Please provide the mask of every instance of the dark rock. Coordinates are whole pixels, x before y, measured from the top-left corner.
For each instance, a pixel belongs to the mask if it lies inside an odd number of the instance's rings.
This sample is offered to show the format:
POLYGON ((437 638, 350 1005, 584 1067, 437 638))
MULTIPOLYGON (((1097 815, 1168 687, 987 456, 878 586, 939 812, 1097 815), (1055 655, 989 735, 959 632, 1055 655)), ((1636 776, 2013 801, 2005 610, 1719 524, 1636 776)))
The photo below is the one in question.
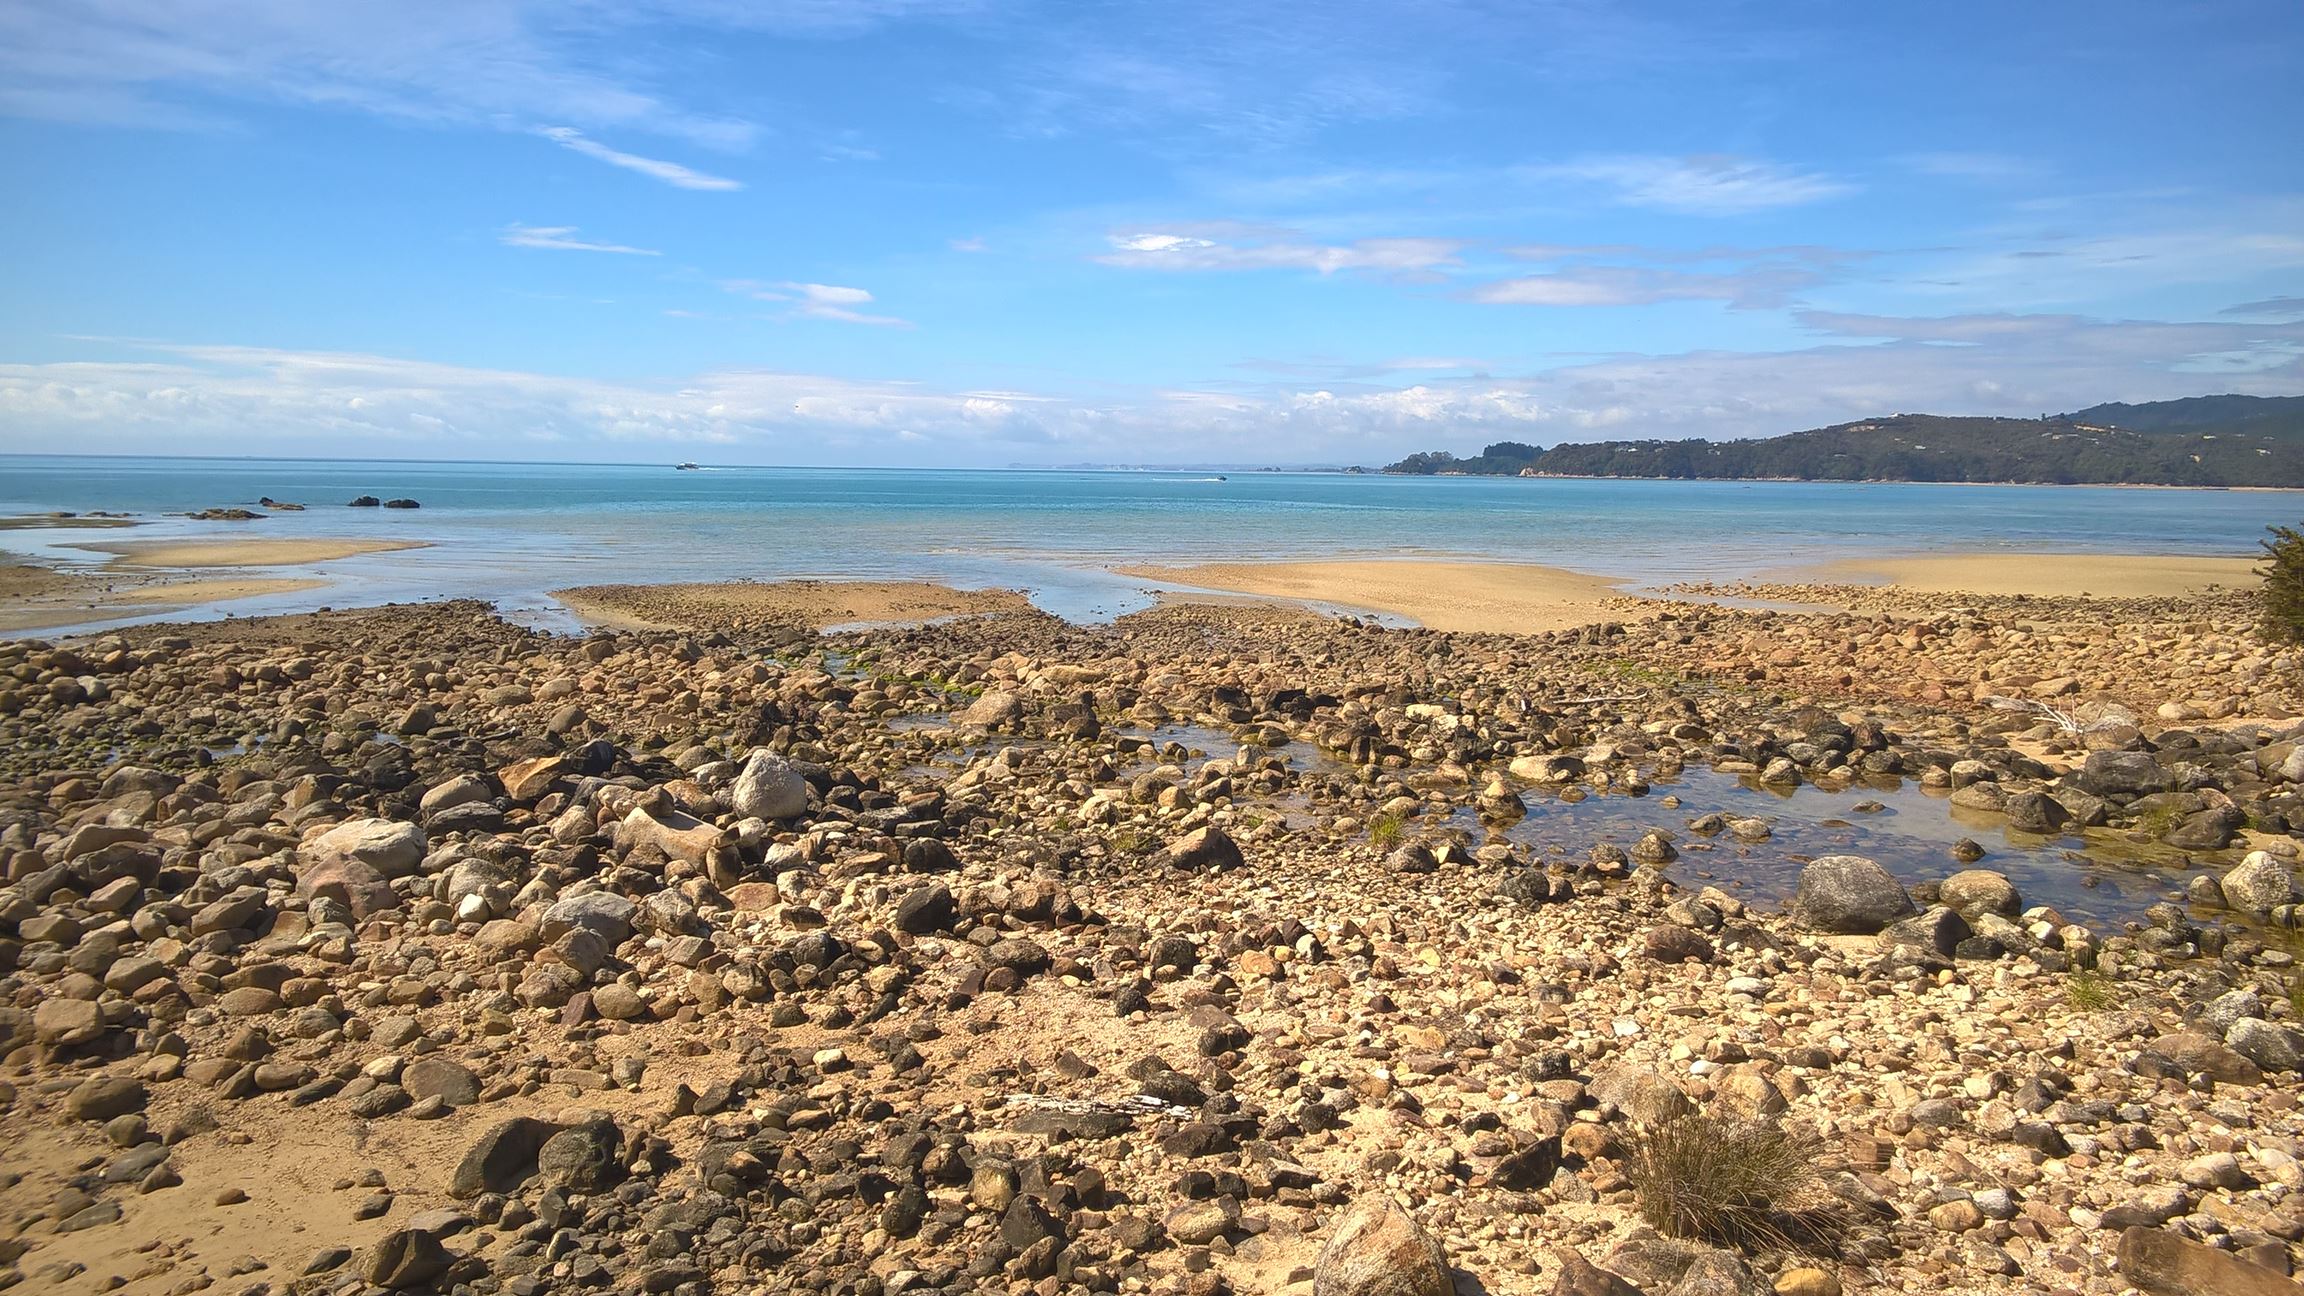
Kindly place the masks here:
POLYGON ((1917 908, 1903 886, 1879 863, 1864 857, 1843 855, 1821 857, 1803 867, 1793 905, 1794 917, 1804 925, 1818 931, 1847 934, 1874 934, 1897 920, 1916 914, 1917 908))
POLYGON ((499 1123, 482 1132, 460 1162, 451 1179, 449 1194, 456 1199, 468 1199, 484 1192, 510 1193, 535 1173, 539 1151, 545 1142, 561 1131, 561 1126, 535 1118, 517 1117, 499 1123))
POLYGON ((424 1286, 444 1274, 455 1259, 431 1233, 404 1227, 385 1235, 370 1252, 366 1269, 367 1281, 388 1289, 402 1290, 424 1286))
POLYGON ((2097 751, 2087 755, 2081 770, 2070 778, 2073 784, 2084 791, 2098 796, 2141 795, 2165 791, 2172 785, 2169 776, 2149 752, 2097 751))
POLYGON ((1219 828, 1209 826, 1196 830, 1171 844, 1167 852, 1168 861, 1177 868, 1198 872, 1228 871, 1244 867, 1245 859, 1236 843, 1219 828))

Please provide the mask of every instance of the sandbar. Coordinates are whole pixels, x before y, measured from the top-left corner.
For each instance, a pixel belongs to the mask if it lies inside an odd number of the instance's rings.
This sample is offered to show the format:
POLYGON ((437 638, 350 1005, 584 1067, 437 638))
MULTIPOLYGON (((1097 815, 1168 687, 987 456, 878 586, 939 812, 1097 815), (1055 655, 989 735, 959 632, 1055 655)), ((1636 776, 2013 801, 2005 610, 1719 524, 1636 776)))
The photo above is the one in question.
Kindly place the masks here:
POLYGON ((1286 562, 1229 562, 1184 566, 1129 566, 1116 569, 1119 574, 1146 580, 1256 596, 1384 612, 1405 616, 1434 631, 1538 633, 1627 618, 1629 598, 1613 580, 1536 564, 1406 560, 1343 560, 1286 562))
POLYGON ((0 633, 13 633, 61 626, 72 626, 264 596, 292 593, 323 587, 325 581, 295 578, 222 578, 179 580, 133 580, 32 566, 0 566, 0 633))
POLYGON ((2004 596, 2129 598, 2172 597, 2216 589, 2252 589, 2258 582, 2258 558, 2228 557, 1988 553, 1844 559, 1802 569, 1794 579, 1828 583, 1884 584, 1919 593, 1960 593, 2004 596))
POLYGON ((552 596, 584 621, 616 629, 709 628, 740 620, 767 619, 802 622, 817 629, 854 624, 905 624, 956 616, 1030 610, 1030 602, 1021 592, 1000 589, 962 590, 930 582, 789 580, 772 582, 721 582, 655 585, 597 585, 552 591, 552 596))
POLYGON ((125 565, 167 568, 219 568, 289 566, 325 562, 367 554, 428 547, 427 542, 406 540, 256 538, 224 540, 161 540, 79 544, 71 547, 117 555, 125 565))

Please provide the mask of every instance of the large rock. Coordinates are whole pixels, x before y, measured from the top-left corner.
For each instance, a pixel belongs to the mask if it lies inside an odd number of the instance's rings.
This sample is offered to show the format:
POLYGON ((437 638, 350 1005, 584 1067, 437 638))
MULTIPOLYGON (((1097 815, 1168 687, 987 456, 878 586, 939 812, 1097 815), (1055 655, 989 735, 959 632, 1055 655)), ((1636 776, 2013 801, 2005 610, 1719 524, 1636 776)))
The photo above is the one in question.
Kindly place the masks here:
POLYGON ((1406 1212, 1386 1196, 1363 1197, 1343 1214, 1319 1256, 1314 1275, 1314 1296, 1453 1296, 1454 1287, 1441 1248, 1406 1212))
POLYGON ((91 999, 43 998, 33 1010, 33 1037, 41 1044, 60 1047, 85 1043, 102 1035, 106 1029, 100 1006, 91 999))
POLYGON ((620 823, 617 830, 618 839, 627 849, 644 844, 654 846, 668 857, 700 864, 722 837, 721 830, 714 825, 677 811, 666 811, 660 815, 651 815, 645 808, 635 807, 620 823))
POLYGON ((2087 755, 2081 770, 2071 776, 2071 781, 2082 790, 2099 796, 2122 795, 2141 795, 2165 791, 2172 785, 2169 775, 2148 752, 2098 751, 2087 755))
POLYGON ((767 820, 781 820, 800 816, 807 810, 808 784, 799 769, 779 755, 765 750, 753 751, 729 787, 729 804, 741 815, 767 820))
POLYGON ((557 941, 571 931, 583 929, 600 935, 612 950, 631 937, 638 906, 629 898, 612 892, 594 891, 565 896, 545 908, 540 927, 540 939, 548 943, 557 941))
POLYGON ((894 913, 894 924, 897 930, 916 935, 924 935, 949 929, 956 919, 955 903, 951 891, 940 882, 913 889, 899 900, 894 913))
POLYGON ((1219 828, 1208 826, 1196 830, 1171 844, 1167 853, 1169 861, 1178 868, 1199 872, 1215 872, 1236 869, 1244 866, 1244 857, 1235 842, 1219 828))
POLYGON ((363 920, 400 907, 402 900, 378 871, 360 859, 344 856, 331 856, 302 867, 298 872, 297 893, 307 901, 325 897, 345 905, 357 919, 363 920))
POLYGON ((993 690, 983 695, 955 716, 956 723, 965 726, 991 729, 1010 727, 1020 722, 1026 712, 1024 706, 1017 694, 993 690))
POLYGON ((445 1273, 455 1259, 431 1233, 411 1228, 403 1228, 385 1235, 369 1253, 366 1275, 371 1284, 393 1290, 405 1290, 427 1285, 445 1273))
POLYGON ((1992 870, 1971 869, 1956 872, 1941 883, 1939 893, 1940 902, 1971 922, 1985 912, 2013 918, 2021 912, 2021 901, 2017 889, 2005 875, 1992 870))
POLYGON ((2120 1237, 2117 1259, 2122 1280, 2151 1296, 2304 1296, 2304 1287, 2272 1271, 2165 1230, 2140 1226, 2127 1228, 2120 1237))
POLYGON ((304 843, 299 849, 300 860, 309 867, 335 860, 356 860, 386 879, 406 876, 416 871, 427 849, 425 834, 417 825, 379 818, 365 818, 345 822, 304 843))
POLYGON ((2011 830, 2037 835, 2059 835, 2072 820, 2072 816, 2063 804, 2055 798, 2040 792, 2022 791, 2008 794, 2001 807, 2011 830))
POLYGON ((1801 874, 1793 904, 1795 920, 1814 930, 1831 933, 1868 935, 1878 933, 1893 922, 1919 912, 1909 893, 1885 868, 1867 857, 1841 855, 1820 857, 1807 865, 1801 874))
POLYGON ((469 1106, 478 1101, 481 1089, 478 1077, 468 1068, 447 1058, 423 1057, 407 1065, 402 1072, 400 1085, 418 1100, 436 1096, 451 1107, 469 1106))
POLYGON ((614 1124, 602 1118, 565 1129, 545 1141, 538 1150, 536 1161, 538 1177, 548 1185, 572 1192, 592 1193, 615 1185, 623 1176, 621 1137, 614 1124))
POLYGON ((2289 862, 2264 851, 2252 851, 2223 877, 2221 883, 2226 901, 2234 909, 2260 916, 2269 914, 2277 906, 2294 903, 2300 898, 2295 873, 2289 862))
POLYGON ((469 1199, 485 1192, 505 1193, 514 1190, 536 1172, 539 1149, 562 1128, 552 1123, 530 1117, 516 1117, 489 1127, 473 1143, 452 1174, 449 1192, 456 1199, 469 1199))

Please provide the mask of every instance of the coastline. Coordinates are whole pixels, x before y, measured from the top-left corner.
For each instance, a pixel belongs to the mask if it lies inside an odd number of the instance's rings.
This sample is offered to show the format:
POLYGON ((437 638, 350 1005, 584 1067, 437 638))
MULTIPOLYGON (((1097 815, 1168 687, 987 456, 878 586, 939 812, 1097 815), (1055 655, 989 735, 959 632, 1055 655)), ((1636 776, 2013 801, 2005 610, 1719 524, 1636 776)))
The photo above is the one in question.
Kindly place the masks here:
POLYGON ((1640 597, 1622 592, 1623 581, 1551 566, 1524 563, 1402 559, 1212 563, 1183 566, 1129 564, 1111 568, 1117 574, 1204 591, 1314 605, 1367 610, 1405 617, 1434 630, 1507 633, 1541 633, 1627 617, 1627 601, 1640 597))

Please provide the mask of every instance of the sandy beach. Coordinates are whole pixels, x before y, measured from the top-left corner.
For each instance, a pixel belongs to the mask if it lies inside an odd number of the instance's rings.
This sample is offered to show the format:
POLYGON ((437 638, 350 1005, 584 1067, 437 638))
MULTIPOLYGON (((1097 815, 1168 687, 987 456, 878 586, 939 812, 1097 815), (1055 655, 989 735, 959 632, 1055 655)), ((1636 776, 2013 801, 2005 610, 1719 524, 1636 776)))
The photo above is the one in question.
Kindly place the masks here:
POLYGON ((1802 582, 1887 584, 1922 593, 1968 593, 2005 596, 2139 598, 2252 588, 2257 582, 2255 558, 2223 557, 1990 553, 1849 559, 1800 569, 1791 577, 1802 582))
POLYGON ((711 626, 742 619, 798 621, 817 629, 840 625, 915 623, 950 616, 1027 610, 1032 606, 1023 594, 1009 590, 960 590, 928 582, 795 580, 767 583, 736 582, 664 585, 599 585, 553 591, 553 596, 583 620, 605 627, 632 629, 711 626))
POLYGON ((115 555, 123 565, 157 568, 220 568, 285 566, 318 563, 364 555, 429 547, 426 542, 402 540, 310 539, 259 538, 222 540, 162 540, 80 544, 71 547, 115 555))
POLYGON ((1432 629, 1473 632, 1538 633, 1626 617, 1627 607, 1615 581, 1544 565, 1431 561, 1370 560, 1360 561, 1207 564, 1183 567, 1133 566, 1118 568, 1118 573, 1151 581, 1254 596, 1319 603, 1398 614, 1432 629))

